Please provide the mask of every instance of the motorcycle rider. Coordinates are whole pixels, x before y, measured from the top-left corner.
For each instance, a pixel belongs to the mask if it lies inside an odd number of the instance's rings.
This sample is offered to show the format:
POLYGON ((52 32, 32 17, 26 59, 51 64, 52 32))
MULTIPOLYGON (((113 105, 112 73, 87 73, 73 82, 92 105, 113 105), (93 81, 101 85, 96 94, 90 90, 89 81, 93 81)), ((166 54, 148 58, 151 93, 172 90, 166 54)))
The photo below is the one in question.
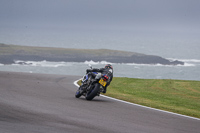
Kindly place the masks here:
POLYGON ((86 71, 87 73, 92 72, 97 72, 101 73, 101 76, 107 80, 107 83, 103 91, 103 93, 106 93, 107 88, 110 84, 111 80, 112 82, 113 74, 113 68, 111 64, 107 64, 107 66, 106 64, 104 68, 97 69, 99 68, 87 69, 86 71))

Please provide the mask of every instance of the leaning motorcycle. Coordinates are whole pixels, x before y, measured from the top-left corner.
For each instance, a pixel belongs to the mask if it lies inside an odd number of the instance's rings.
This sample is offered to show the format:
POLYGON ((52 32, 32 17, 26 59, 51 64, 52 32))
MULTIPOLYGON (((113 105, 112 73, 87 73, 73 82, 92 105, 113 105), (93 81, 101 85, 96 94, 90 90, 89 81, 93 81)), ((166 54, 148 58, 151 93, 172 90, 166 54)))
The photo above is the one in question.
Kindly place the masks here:
MULTIPOLYGON (((105 75, 104 76, 100 73, 94 72, 88 72, 90 73, 86 73, 86 75, 84 75, 81 82, 82 84, 78 89, 75 94, 75 97, 78 98, 82 96, 82 95, 85 96, 86 100, 92 100, 95 96, 99 96, 102 91, 103 93, 103 91, 105 87, 108 82, 108 80, 109 79, 105 78, 104 79, 105 75)), ((91 68, 92 70, 92 67, 91 68)))

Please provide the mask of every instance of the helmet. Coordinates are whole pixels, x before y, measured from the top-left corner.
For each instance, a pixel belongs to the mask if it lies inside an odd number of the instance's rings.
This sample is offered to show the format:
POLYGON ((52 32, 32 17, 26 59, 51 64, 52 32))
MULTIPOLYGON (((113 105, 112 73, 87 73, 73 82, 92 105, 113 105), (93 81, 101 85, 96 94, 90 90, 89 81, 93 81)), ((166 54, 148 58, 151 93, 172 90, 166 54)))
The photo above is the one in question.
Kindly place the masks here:
POLYGON ((106 69, 111 68, 109 69, 113 69, 112 65, 108 64, 105 66, 106 69))

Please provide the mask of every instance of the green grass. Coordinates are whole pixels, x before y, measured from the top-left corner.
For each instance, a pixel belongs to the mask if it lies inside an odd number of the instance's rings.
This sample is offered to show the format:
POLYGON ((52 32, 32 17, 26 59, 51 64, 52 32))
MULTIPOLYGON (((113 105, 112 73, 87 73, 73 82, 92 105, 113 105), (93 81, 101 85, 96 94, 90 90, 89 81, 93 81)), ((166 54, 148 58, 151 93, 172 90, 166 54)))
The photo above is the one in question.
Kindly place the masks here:
POLYGON ((125 78, 115 77, 111 83, 112 84, 108 87, 106 95, 112 97, 130 102, 142 105, 159 109, 177 113, 194 117, 200 118, 200 81, 191 81, 181 80, 159 79, 145 79, 125 78))

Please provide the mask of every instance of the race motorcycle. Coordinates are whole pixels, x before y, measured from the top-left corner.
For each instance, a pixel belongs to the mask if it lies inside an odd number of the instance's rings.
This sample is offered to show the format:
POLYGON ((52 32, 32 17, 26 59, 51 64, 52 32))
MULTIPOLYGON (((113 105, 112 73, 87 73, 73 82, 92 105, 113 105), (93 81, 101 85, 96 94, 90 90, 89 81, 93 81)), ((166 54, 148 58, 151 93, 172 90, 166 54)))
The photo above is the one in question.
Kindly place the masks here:
MULTIPOLYGON (((103 93, 103 91, 105 87, 108 82, 108 79, 106 75, 102 75, 101 73, 93 72, 88 72, 90 73, 86 73, 86 75, 84 75, 81 82, 82 84, 78 89, 75 94, 75 97, 78 98, 82 96, 82 95, 85 96, 86 100, 92 100, 95 96, 99 96, 102 91, 103 93)), ((92 69, 91 65, 90 68, 92 69)))

